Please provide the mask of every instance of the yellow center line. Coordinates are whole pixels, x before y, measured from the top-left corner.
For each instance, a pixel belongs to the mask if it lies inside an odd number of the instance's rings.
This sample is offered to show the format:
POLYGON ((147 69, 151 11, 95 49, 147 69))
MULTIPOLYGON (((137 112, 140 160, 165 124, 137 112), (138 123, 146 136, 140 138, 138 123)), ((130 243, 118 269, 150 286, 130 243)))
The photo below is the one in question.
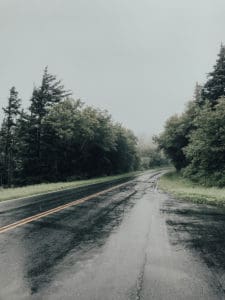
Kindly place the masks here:
POLYGON ((104 190, 100 192, 90 195, 68 203, 46 211, 20 220, 18 221, 2 227, 0 227, 0 233, 4 233, 5 232, 13 229, 26 224, 34 221, 47 216, 65 209, 69 207, 78 205, 79 204, 83 203, 96 197, 106 193, 123 186, 129 183, 130 182, 127 182, 120 184, 104 190))

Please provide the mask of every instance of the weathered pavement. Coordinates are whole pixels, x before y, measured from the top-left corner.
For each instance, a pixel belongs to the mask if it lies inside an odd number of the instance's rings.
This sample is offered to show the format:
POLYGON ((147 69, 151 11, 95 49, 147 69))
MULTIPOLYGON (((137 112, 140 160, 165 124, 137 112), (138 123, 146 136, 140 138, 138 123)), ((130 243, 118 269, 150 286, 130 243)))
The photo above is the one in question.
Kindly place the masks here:
MULTIPOLYGON (((0 300, 29 299, 79 299, 83 300, 134 299, 211 299, 225 299, 225 211, 217 208, 178 201, 171 198, 157 190, 157 179, 159 175, 145 174, 131 181, 124 186, 78 205, 70 207, 38 220, 0 234, 0 300)), ((52 208, 54 201, 50 199, 30 199, 19 202, 7 202, 0 204, 1 226, 38 212, 41 203, 41 211, 52 208)), ((69 195, 64 195, 61 191, 57 198, 57 205, 64 204, 69 195)), ((70 191, 70 201, 80 198, 75 191, 70 191)), ((83 197, 86 191, 82 190, 83 197)), ((92 192, 87 190, 87 195, 92 192)))

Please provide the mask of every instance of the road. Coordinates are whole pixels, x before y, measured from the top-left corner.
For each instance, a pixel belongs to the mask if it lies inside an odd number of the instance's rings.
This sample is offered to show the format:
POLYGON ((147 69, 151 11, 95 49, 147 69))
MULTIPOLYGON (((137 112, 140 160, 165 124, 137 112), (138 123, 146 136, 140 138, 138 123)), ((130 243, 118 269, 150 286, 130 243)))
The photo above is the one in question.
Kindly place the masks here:
POLYGON ((80 300, 155 299, 159 300, 194 299, 225 299, 225 210, 204 205, 199 205, 173 199, 157 189, 157 181, 160 174, 146 173, 127 182, 120 182, 52 193, 47 195, 12 201, 7 201, 0 204, 0 227, 4 226, 20 220, 40 213, 109 188, 116 185, 120 186, 102 194, 94 196, 80 204, 67 207, 42 218, 28 222, 24 225, 8 229, 0 234, 0 300, 29 299, 76 299, 80 300))

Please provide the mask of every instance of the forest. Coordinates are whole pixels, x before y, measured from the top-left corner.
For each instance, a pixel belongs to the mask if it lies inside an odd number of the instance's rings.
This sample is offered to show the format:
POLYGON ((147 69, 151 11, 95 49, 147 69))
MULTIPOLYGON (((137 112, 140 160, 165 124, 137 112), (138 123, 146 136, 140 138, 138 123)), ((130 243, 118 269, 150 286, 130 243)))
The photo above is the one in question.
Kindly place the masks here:
POLYGON ((178 172, 185 178, 189 178, 194 182, 199 183, 205 186, 216 186, 221 187, 225 186, 225 95, 225 46, 221 45, 217 60, 204 85, 196 84, 193 100, 188 103, 184 112, 180 115, 175 115, 168 119, 163 132, 154 138, 156 142, 173 164, 178 172))
POLYGON ((116 174, 132 171, 139 168, 140 160, 137 147, 137 138, 132 131, 113 121, 111 116, 108 112, 86 105, 80 100, 73 100, 71 92, 66 90, 62 82, 49 72, 47 67, 45 67, 40 86, 34 88, 28 109, 22 108, 22 102, 15 87, 10 89, 7 107, 3 107, 4 115, 0 131, 0 184, 7 187, 66 180, 71 180, 116 174))

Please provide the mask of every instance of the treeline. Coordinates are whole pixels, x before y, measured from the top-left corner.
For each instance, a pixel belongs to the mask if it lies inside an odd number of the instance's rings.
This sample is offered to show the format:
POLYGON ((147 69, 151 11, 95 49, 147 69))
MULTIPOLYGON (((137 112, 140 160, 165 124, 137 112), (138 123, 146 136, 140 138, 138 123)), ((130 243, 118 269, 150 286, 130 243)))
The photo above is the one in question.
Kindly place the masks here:
POLYGON ((86 105, 80 100, 73 100, 71 97, 71 92, 66 90, 60 81, 54 76, 49 73, 47 68, 45 68, 40 87, 34 87, 30 102, 29 110, 22 109, 22 104, 15 87, 11 88, 7 107, 3 108, 4 112, 4 118, 1 126, 0 135, 0 175, 1 185, 7 186, 18 185, 23 185, 35 183, 84 178, 121 173, 136 170, 139 166, 139 157, 137 147, 137 139, 133 133, 119 124, 114 122, 108 112, 97 109, 86 105))
POLYGON ((165 153, 170 159, 178 171, 181 171, 184 177, 190 178, 192 180, 207 186, 225 186, 225 48, 222 44, 213 72, 209 73, 207 82, 201 87, 198 83, 196 86, 193 100, 189 102, 183 114, 179 116, 172 116, 167 122, 163 133, 154 139, 158 144, 160 149, 163 149, 165 153))
POLYGON ((159 151, 155 146, 151 145, 139 145, 140 161, 141 161, 140 165, 140 169, 145 170, 158 167, 165 167, 170 165, 170 163, 169 159, 166 158, 162 150, 159 151))

